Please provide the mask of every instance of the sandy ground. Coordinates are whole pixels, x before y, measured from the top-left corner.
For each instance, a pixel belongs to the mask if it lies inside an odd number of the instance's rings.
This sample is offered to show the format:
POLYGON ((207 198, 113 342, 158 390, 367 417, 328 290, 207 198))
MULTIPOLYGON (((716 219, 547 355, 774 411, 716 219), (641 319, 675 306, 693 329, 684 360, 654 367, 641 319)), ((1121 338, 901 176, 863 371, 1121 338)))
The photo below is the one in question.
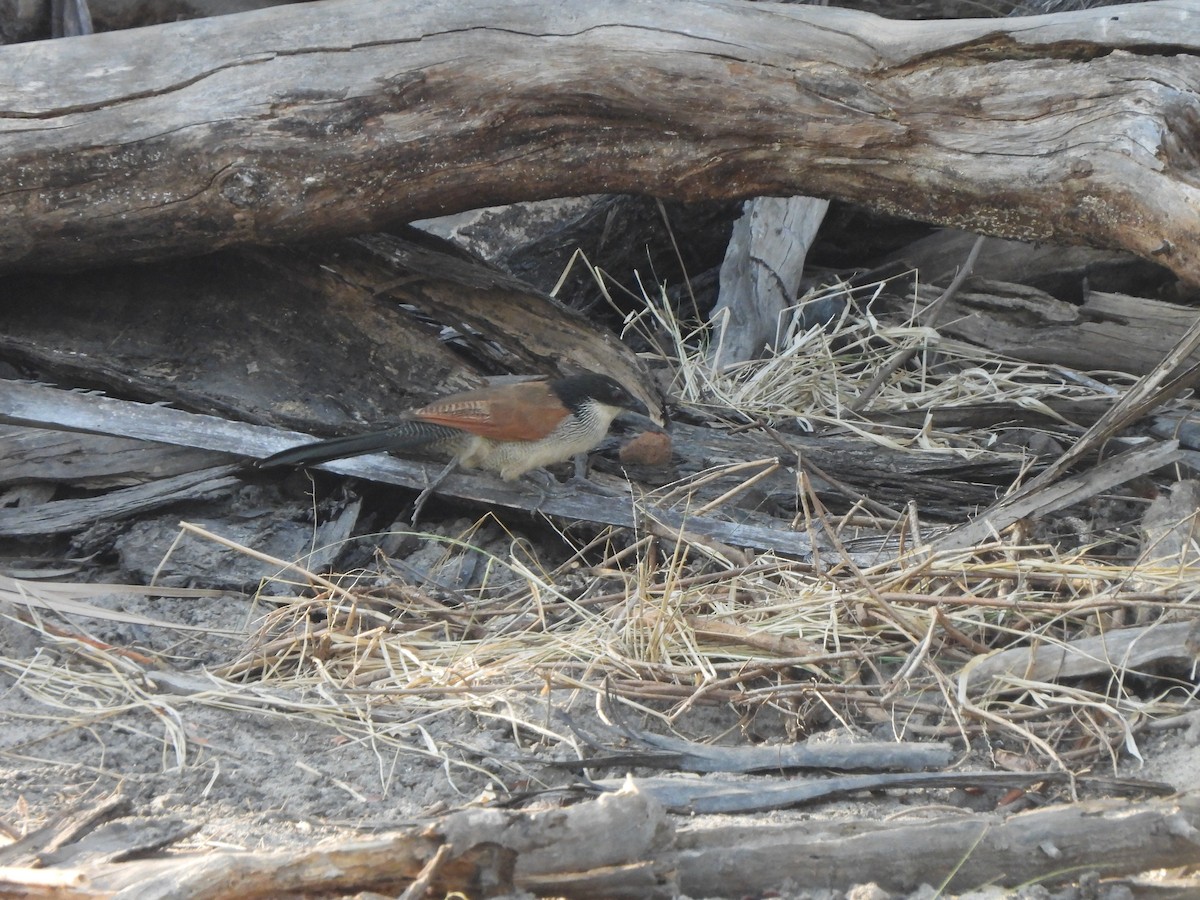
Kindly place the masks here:
MULTIPOLYGON (((238 659, 274 602, 233 591, 210 597, 154 598, 115 594, 91 599, 95 606, 178 624, 187 630, 0 606, 0 819, 13 835, 26 834, 59 813, 120 790, 133 816, 176 816, 199 827, 179 850, 301 848, 326 838, 385 830, 457 809, 510 789, 544 788, 569 783, 572 775, 538 764, 538 759, 570 758, 573 749, 546 734, 564 731, 552 711, 568 708, 580 722, 595 724, 593 699, 565 692, 443 708, 410 700, 379 697, 368 704, 354 691, 339 693, 317 679, 297 680, 287 672, 259 673, 245 680, 243 693, 206 690, 205 673, 238 659), (123 657, 52 633, 55 628, 140 655, 121 670, 123 657), (146 672, 166 674, 147 681, 146 672)), ((1200 719, 1142 735, 1137 748, 1146 762, 1126 757, 1120 773, 1192 790, 1200 779, 1200 719)), ((205 583, 254 579, 254 570, 207 546, 179 547, 166 570, 176 582, 205 583)), ((871 797, 771 816, 780 817, 878 818, 914 805, 945 802, 945 796, 871 797)), ((132 532, 142 553, 127 552, 112 577, 145 578, 144 566, 174 540, 176 517, 168 516, 132 532)), ((679 722, 680 729, 698 739, 729 731, 736 738, 736 715, 728 709, 702 708, 679 722)), ((791 887, 787 897, 835 896, 791 887)))

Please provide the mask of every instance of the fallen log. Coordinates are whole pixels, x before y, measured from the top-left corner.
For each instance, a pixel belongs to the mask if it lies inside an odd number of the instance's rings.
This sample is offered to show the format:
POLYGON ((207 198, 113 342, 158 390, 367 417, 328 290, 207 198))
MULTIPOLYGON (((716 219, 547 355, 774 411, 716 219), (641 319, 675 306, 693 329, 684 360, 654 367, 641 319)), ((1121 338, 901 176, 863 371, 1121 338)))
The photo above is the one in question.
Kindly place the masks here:
POLYGON ((681 891, 694 896, 743 896, 752 886, 778 885, 789 879, 811 888, 848 889, 852 884, 874 882, 887 891, 912 892, 925 882, 958 893, 992 884, 1012 886, 1038 881, 1063 881, 1090 869, 1108 876, 1194 863, 1200 856, 1197 845, 1200 804, 1194 795, 1172 799, 1144 801, 1094 801, 1046 808, 1004 818, 1000 816, 954 817, 904 823, 855 821, 832 828, 826 821, 787 823, 771 826, 702 824, 679 831, 676 844, 681 891))
MULTIPOLYGON (((1171 349, 1177 338, 1198 320, 1195 308, 1144 297, 1091 291, 1079 305, 1067 303, 1032 287, 972 278, 947 304, 939 331, 946 336, 964 339, 1007 357, 1089 372, 1115 369, 1140 376, 1152 371, 1171 349)), ((916 294, 923 302, 931 301, 941 292, 928 286, 919 286, 916 294)), ((1188 365, 1200 362, 1200 349, 1187 358, 1188 365)), ((903 316, 909 313, 897 305, 897 312, 903 316)))
POLYGON ((1172 0, 1021 19, 897 22, 846 10, 725 0, 615 0, 569 9, 548 0, 415 5, 394 0, 353 0, 287 7, 0 49, 0 269, 47 269, 209 252, 223 247, 373 231, 392 223, 511 201, 600 192, 638 192, 688 200, 798 194, 848 199, 906 215, 1001 236, 1128 249, 1200 284, 1200 190, 1194 184, 1200 104, 1200 1, 1172 0))
MULTIPOLYGON (((728 475, 667 498, 636 485, 637 502, 632 504, 628 480, 610 477, 608 492, 533 492, 519 482, 507 483, 480 472, 462 471, 450 475, 439 488, 439 495, 577 520, 623 526, 651 526, 675 538, 685 535, 809 559, 811 551, 809 535, 795 530, 792 520, 773 517, 757 509, 770 494, 795 505, 795 476, 776 443, 752 432, 734 435, 677 423, 673 429, 673 474, 694 473, 727 467, 728 475), (718 496, 720 518, 694 510, 712 504, 718 496), (738 505, 740 491, 749 494, 749 508, 738 505)), ((0 380, 0 425, 115 436, 229 454, 251 461, 313 438, 308 435, 168 408, 0 380)), ((994 486, 972 481, 1001 472, 1002 478, 1013 478, 1015 463, 998 457, 973 463, 950 457, 925 457, 868 445, 851 437, 794 435, 789 438, 803 465, 834 469, 848 477, 895 480, 900 487, 943 509, 967 496, 982 497, 994 492, 994 486)), ((418 490, 425 488, 442 464, 377 454, 324 463, 321 469, 418 490)), ((90 498, 55 507, 36 518, 21 509, 0 514, 0 533, 25 534, 69 530, 93 513, 100 498, 90 498)), ((152 484, 126 490, 106 512, 155 508, 167 502, 152 484)), ((230 474, 218 468, 210 474, 220 482, 181 476, 166 487, 211 490, 226 488, 230 474)), ((1151 448, 1148 465, 1162 466, 1173 460, 1174 442, 1164 442, 1163 449, 1151 448)), ((866 549, 863 560, 873 559, 874 547, 866 549)), ((824 485, 824 476, 813 474, 814 481, 824 485)), ((1126 459, 1120 471, 1129 478, 1126 459)))
MULTIPOLYGON (((215 410, 252 422, 337 431, 365 430, 444 394, 479 386, 480 372, 567 373, 583 370, 609 372, 637 392, 649 381, 644 365, 610 333, 501 271, 447 252, 442 243, 408 230, 414 241, 393 235, 373 235, 323 246, 228 251, 202 258, 135 266, 117 266, 66 275, 24 274, 0 278, 0 293, 18 300, 0 308, 0 355, 38 372, 43 379, 90 386, 200 410, 215 410), (439 335, 450 330, 472 353, 457 352, 439 335)), ((657 410, 659 398, 644 390, 641 399, 657 410)))
POLYGON ((1085 870, 1115 876, 1196 864, 1199 812, 1196 796, 1132 801, 1094 801, 1046 808, 1013 816, 960 814, 926 821, 828 821, 732 824, 714 818, 678 828, 655 800, 632 785, 624 791, 564 809, 528 811, 468 810, 382 835, 347 839, 300 850, 267 852, 225 851, 36 870, 17 868, 0 871, 0 890, 17 897, 138 897, 247 898, 299 893, 399 892, 422 877, 440 894, 456 891, 487 897, 523 889, 542 896, 603 897, 744 896, 798 883, 813 891, 846 891, 870 881, 889 891, 910 892, 929 882, 959 893, 991 884, 1014 886, 1036 880, 1059 884, 1085 870))

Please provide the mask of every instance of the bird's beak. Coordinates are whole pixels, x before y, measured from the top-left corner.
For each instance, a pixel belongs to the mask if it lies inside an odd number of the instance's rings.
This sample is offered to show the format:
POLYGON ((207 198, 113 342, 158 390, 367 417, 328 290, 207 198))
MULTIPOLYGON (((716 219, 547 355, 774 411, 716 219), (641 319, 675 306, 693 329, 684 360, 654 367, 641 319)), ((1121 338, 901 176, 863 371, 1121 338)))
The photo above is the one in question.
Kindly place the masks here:
POLYGON ((664 427, 656 422, 648 416, 648 410, 644 405, 639 403, 640 409, 631 409, 623 411, 617 416, 615 421, 632 429, 638 429, 656 432, 665 433, 664 427))

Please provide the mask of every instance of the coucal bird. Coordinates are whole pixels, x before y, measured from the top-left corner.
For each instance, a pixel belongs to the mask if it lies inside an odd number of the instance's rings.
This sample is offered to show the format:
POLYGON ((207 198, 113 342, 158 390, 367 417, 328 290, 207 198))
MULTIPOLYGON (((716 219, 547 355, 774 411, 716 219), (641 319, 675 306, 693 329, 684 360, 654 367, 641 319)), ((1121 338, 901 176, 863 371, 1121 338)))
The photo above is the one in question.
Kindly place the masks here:
POLYGON ((528 381, 479 389, 450 396, 404 414, 401 422, 385 430, 324 440, 291 448, 257 462, 259 468, 313 464, 375 452, 417 450, 448 454, 453 459, 426 494, 457 466, 493 471, 510 481, 533 469, 561 462, 593 449, 604 439, 614 418, 626 410, 648 416, 647 407, 610 376, 587 373, 555 380, 528 381))

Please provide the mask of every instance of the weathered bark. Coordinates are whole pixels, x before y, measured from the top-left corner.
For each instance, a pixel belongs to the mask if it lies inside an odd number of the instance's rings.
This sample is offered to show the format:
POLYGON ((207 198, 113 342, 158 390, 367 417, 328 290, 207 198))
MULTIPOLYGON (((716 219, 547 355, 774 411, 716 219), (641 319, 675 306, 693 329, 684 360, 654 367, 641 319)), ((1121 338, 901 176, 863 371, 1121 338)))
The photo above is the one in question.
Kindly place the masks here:
MULTIPOLYGON (((1018 284, 1044 291, 1061 300, 1076 304, 1084 303, 1087 292, 1097 291, 1163 299, 1200 300, 1200 294, 1182 288, 1169 271, 1156 264, 1119 251, 987 238, 972 268, 972 277, 1018 284)), ((886 261, 918 270, 920 283, 946 286, 957 274, 978 236, 958 229, 938 229, 933 233, 887 255, 886 261)), ((866 256, 859 255, 859 265, 866 256)))
POLYGON ((742 217, 736 224, 720 273, 719 300, 710 317, 715 332, 709 359, 715 367, 727 366, 758 358, 766 352, 776 349, 786 324, 780 321, 784 311, 795 304, 807 256, 828 208, 828 201, 807 197, 776 198, 760 197, 747 203, 742 217))
POLYGON ((1006 691, 1025 690, 1031 682, 1050 682, 1076 678, 1112 676, 1117 668, 1122 677, 1162 670, 1163 666, 1187 672, 1195 663, 1194 641, 1200 632, 1200 626, 1192 620, 1144 627, 1114 629, 1102 634, 1059 643, 1048 642, 1027 647, 1017 647, 973 658, 958 676, 962 694, 996 694, 1006 691))
POLYGON ((995 235, 1123 248, 1159 261, 1192 283, 1200 283, 1200 196, 1195 175, 1200 116, 1200 1, 1174 0, 1008 21, 893 22, 845 10, 724 0, 613 0, 588 6, 506 0, 414 5, 396 0, 354 0, 292 7, 0 49, 0 265, 33 269, 204 252, 229 245, 368 231, 393 222, 517 200, 596 192, 639 192, 686 199, 805 195, 843 198, 995 235))
MULTIPOLYGON (((910 892, 931 881, 959 893, 994 884, 1014 886, 1033 881, 1060 883, 1088 870, 1112 877, 1158 869, 1195 866, 1200 804, 1195 795, 1132 801, 1102 800, 1055 806, 1015 815, 968 815, 896 822, 861 820, 728 824, 714 818, 678 828, 651 796, 634 787, 562 809, 517 810, 471 809, 383 834, 328 842, 300 851, 229 851, 146 859, 87 861, 38 870, 15 868, 0 871, 0 892, 18 897, 254 898, 298 894, 385 891, 395 895, 424 873, 438 896, 455 890, 483 898, 525 889, 539 896, 666 898, 680 895, 738 897, 799 883, 813 891, 850 891, 855 885, 874 882, 887 891, 910 892)), ((129 824, 127 844, 151 836, 179 834, 182 823, 142 819, 129 824)), ((72 842, 62 838, 64 857, 71 860, 72 842)))
MULTIPOLYGON (((211 16, 224 15, 305 1, 301 0, 86 0, 96 31, 110 31, 211 16)), ((1037 3, 1024 0, 993 0, 984 7, 976 0, 914 0, 901 4, 886 0, 838 0, 834 5, 905 19, 962 18, 993 15, 1032 14, 1039 11, 1037 3)), ((50 37, 48 3, 26 0, 0 0, 0 43, 39 40, 50 37)), ((1075 0, 1081 5, 1101 5, 1092 0, 1075 0)))
MULTIPOLYGON (((1177 341, 1198 319, 1194 308, 1141 297, 1093 291, 1077 306, 1027 286, 973 278, 947 303, 940 331, 944 336, 964 339, 1007 357, 1086 371, 1115 370, 1141 376, 1153 370, 1177 341)), ((906 318, 911 312, 910 299, 888 299, 897 317, 906 318)), ((923 285, 916 288, 922 303, 934 300, 941 290, 923 285)), ((1189 356, 1188 365, 1200 364, 1200 350, 1189 356)))
POLYGON ((676 842, 681 891, 694 896, 741 896, 754 886, 775 886, 790 880, 810 888, 849 889, 852 885, 873 882, 888 891, 911 892, 924 883, 940 884, 956 893, 996 884, 1012 886, 1039 881, 1062 881, 1092 869, 1111 876, 1194 862, 1200 856, 1195 839, 1200 803, 1193 795, 1168 800, 1098 801, 1051 807, 1003 818, 995 816, 957 817, 902 823, 845 822, 833 827, 826 821, 757 826, 697 824, 679 832, 676 842))
POLYGON ((649 380, 643 365, 615 337, 510 276, 472 259, 449 254, 427 235, 422 244, 396 236, 374 235, 324 246, 230 251, 198 259, 138 266, 120 266, 71 275, 19 274, 0 279, 0 295, 14 301, 0 305, 0 354, 34 368, 41 377, 224 414, 254 422, 339 431, 361 430, 395 420, 402 412, 439 396, 479 385, 478 376, 492 370, 553 374, 585 370, 610 372, 655 407, 660 400, 643 387, 649 380), (473 343, 476 366, 438 340, 431 321, 454 329, 473 343), (427 313, 425 320, 409 314, 414 307, 427 313))
MULTIPOLYGON (((230 14, 284 4, 303 0, 87 0, 86 5, 96 32, 148 26, 187 19, 230 14)), ((12 43, 45 39, 51 37, 51 13, 49 3, 29 0, 0 0, 0 43, 12 43)))

